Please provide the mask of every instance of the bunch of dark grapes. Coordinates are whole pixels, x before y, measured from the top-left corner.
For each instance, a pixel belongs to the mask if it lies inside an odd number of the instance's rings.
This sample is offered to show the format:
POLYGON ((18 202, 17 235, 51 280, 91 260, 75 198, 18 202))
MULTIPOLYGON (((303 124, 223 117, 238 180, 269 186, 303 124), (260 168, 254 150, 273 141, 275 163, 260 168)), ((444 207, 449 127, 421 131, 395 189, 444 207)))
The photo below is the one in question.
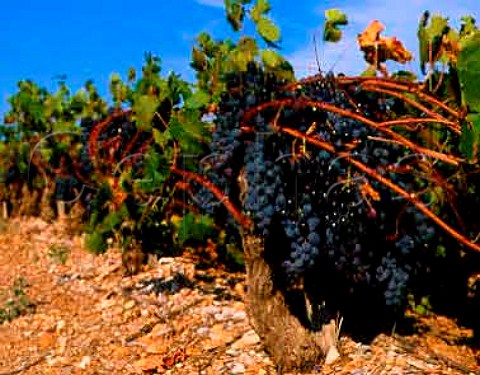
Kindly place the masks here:
POLYGON ((428 242, 434 235, 432 223, 379 182, 351 167, 344 156, 339 157, 299 139, 295 140, 281 134, 271 125, 296 129, 333 146, 336 152, 348 152, 350 156, 410 191, 417 187, 417 179, 410 173, 401 174, 394 167, 401 165, 406 158, 417 158, 395 142, 384 142, 384 133, 358 120, 333 112, 303 106, 267 109, 250 118, 249 124, 244 123, 245 114, 254 107, 270 101, 288 98, 300 101, 306 99, 330 104, 340 109, 361 114, 375 121, 383 121, 393 105, 390 101, 354 88, 340 88, 331 74, 315 82, 302 84, 293 90, 282 90, 283 82, 272 74, 265 74, 257 64, 249 63, 247 71, 233 74, 228 80, 228 89, 223 95, 216 118, 210 146, 213 161, 205 170, 206 175, 230 197, 254 221, 256 234, 267 237, 277 235, 270 230, 274 221, 279 222, 288 242, 277 261, 286 279, 293 283, 312 270, 334 270, 352 293, 366 287, 377 290, 389 307, 403 305, 416 264, 414 256, 416 249, 433 247, 428 242))

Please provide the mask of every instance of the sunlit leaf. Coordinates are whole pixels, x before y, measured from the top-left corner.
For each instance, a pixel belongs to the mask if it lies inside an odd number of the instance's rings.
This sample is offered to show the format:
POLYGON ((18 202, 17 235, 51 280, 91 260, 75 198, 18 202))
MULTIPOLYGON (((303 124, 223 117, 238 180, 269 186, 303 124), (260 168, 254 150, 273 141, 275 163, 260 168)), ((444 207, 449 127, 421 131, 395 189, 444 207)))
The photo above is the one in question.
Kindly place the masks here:
POLYGON ((238 44, 238 49, 243 53, 249 56, 249 58, 252 58, 258 54, 259 49, 256 40, 253 38, 244 36, 239 39, 238 44))
POLYGON ((138 129, 143 131, 147 131, 151 130, 152 126, 152 120, 155 113, 159 104, 160 104, 158 98, 150 95, 141 95, 136 101, 134 105, 134 109, 136 116, 138 129))
POLYGON ((462 94, 462 101, 472 112, 480 112, 480 71, 478 67, 480 59, 480 31, 464 39, 461 43, 461 51, 459 52, 457 65, 462 94))
POLYGON ((280 39, 280 30, 269 18, 265 17, 262 17, 258 20, 257 25, 257 30, 259 34, 265 41, 272 42, 278 42, 280 39))
POLYGON ((206 54, 199 49, 195 47, 193 47, 192 52, 192 62, 191 64, 192 68, 198 71, 204 71, 206 70, 208 65, 207 62, 207 58, 206 54))
POLYGON ((271 9, 271 7, 267 0, 257 0, 257 1, 251 10, 251 14, 250 12, 251 17, 254 22, 258 22, 262 16, 268 13, 271 9))
POLYGON ((480 114, 471 114, 466 117, 470 123, 465 122, 463 126, 462 131, 460 142, 460 150, 467 159, 472 162, 476 162, 478 154, 478 149, 480 141, 480 114))
POLYGON ((128 71, 127 78, 130 83, 133 83, 136 79, 136 72, 135 68, 131 67, 130 67, 128 71))
POLYGON ((375 77, 377 74, 377 70, 374 66, 370 65, 371 66, 368 66, 366 70, 361 73, 361 76, 368 77, 375 77))
POLYGON ((235 31, 239 31, 242 27, 245 14, 244 6, 236 0, 226 0, 225 3, 226 6, 227 20, 235 31))
POLYGON ((340 30, 339 26, 344 26, 348 24, 347 17, 345 13, 337 9, 330 9, 325 11, 325 16, 326 20, 324 26, 323 40, 326 41, 335 43, 341 40, 342 35, 342 31, 340 30))
POLYGON ((252 60, 254 58, 247 55, 240 50, 233 50, 229 55, 229 65, 234 67, 237 70, 242 71, 246 71, 248 62, 252 60))
POLYGON ((327 20, 328 21, 332 22, 334 26, 341 25, 347 25, 348 23, 347 17, 345 13, 338 9, 329 9, 325 11, 325 16, 327 20))
POLYGON ((271 49, 263 49, 261 53, 261 57, 262 61, 266 66, 271 67, 276 67, 280 65, 284 60, 284 59, 280 54, 275 51, 271 49))
POLYGON ((206 92, 202 90, 198 90, 190 96, 185 102, 185 108, 190 109, 198 109, 204 107, 209 104, 210 100, 210 95, 206 92))

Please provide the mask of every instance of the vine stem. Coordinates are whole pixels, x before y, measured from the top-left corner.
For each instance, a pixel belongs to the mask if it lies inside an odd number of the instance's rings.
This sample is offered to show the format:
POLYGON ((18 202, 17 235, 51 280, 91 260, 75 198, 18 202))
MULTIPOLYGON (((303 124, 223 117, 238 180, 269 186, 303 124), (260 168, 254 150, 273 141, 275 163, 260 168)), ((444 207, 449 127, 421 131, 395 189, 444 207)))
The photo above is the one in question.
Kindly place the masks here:
POLYGON ((126 116, 130 115, 132 112, 130 109, 126 110, 120 109, 109 115, 106 119, 95 124, 91 132, 88 142, 89 146, 88 147, 89 152, 89 156, 92 161, 95 160, 98 154, 98 138, 105 127, 117 117, 126 116))
POLYGON ((279 127, 279 131, 301 139, 305 139, 309 143, 321 148, 328 152, 345 158, 349 163, 369 176, 389 188, 396 193, 407 199, 411 203, 420 211, 423 213, 450 235, 458 241, 471 249, 480 253, 480 246, 474 243, 451 227, 430 210, 420 201, 413 195, 400 187, 388 179, 380 175, 374 170, 357 160, 353 159, 349 153, 341 152, 337 152, 334 147, 330 144, 307 135, 306 134, 291 128, 279 127))
POLYGON ((138 128, 135 134, 131 140, 127 144, 121 155, 121 158, 124 159, 128 154, 130 152, 134 145, 138 140, 143 132, 140 130, 138 128))
POLYGON ((412 99, 403 94, 403 93, 390 90, 373 86, 374 85, 362 85, 362 89, 366 91, 380 93, 392 96, 401 99, 412 106, 418 109, 424 113, 430 116, 440 120, 446 120, 445 118, 432 110, 429 109, 423 105, 412 99))
POLYGON ((220 189, 214 184, 207 179, 197 173, 180 169, 174 166, 170 166, 170 171, 175 174, 181 176, 187 180, 193 180, 201 184, 212 192, 226 208, 232 215, 236 221, 240 223, 243 227, 247 228, 251 228, 253 224, 251 220, 246 216, 241 213, 238 209, 220 189))
POLYGON ((446 125, 450 129, 456 133, 461 135, 461 130, 457 123, 448 120, 432 118, 402 118, 404 119, 388 120, 377 124, 381 127, 385 127, 399 125, 408 125, 412 123, 437 123, 446 125))
MULTIPOLYGON (((379 85, 390 88, 408 92, 417 95, 421 99, 433 105, 437 106, 451 115, 459 119, 463 118, 460 112, 456 111, 440 101, 433 96, 420 91, 418 84, 413 83, 409 85, 400 84, 394 80, 385 80, 369 78, 372 81, 379 85)), ((361 85, 370 83, 367 80, 361 84, 361 85)))
POLYGON ((309 106, 338 114, 342 116, 352 118, 391 136, 393 140, 399 141, 401 144, 415 152, 443 161, 446 163, 456 166, 463 162, 463 160, 454 156, 448 155, 422 147, 414 143, 387 127, 381 126, 376 122, 366 118, 361 115, 348 110, 339 108, 334 105, 325 102, 301 99, 282 99, 261 104, 247 111, 244 116, 245 122, 247 122, 252 117, 262 111, 269 108, 278 108, 286 105, 301 106, 309 106))
MULTIPOLYGON (((335 81, 340 84, 356 84, 365 85, 372 84, 376 86, 381 86, 415 94, 422 100, 438 107, 445 111, 456 118, 461 119, 463 118, 460 112, 456 111, 433 96, 421 91, 421 87, 417 83, 404 79, 381 77, 372 77, 348 76, 346 77, 336 77, 335 81)), ((283 86, 283 89, 288 90, 294 89, 300 85, 305 84, 312 83, 325 80, 325 76, 318 75, 313 77, 309 77, 283 86)), ((406 99, 406 96, 402 94, 402 99, 406 99)))

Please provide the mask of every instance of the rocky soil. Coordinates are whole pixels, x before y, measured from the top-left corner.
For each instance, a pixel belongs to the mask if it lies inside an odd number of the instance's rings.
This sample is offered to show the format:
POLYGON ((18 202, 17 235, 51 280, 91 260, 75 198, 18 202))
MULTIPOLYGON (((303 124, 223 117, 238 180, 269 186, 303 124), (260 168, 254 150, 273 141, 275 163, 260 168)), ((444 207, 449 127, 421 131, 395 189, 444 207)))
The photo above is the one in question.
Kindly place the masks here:
MULTIPOLYGON (((61 225, 46 223, 38 219, 14 219, 0 225, 0 309, 5 321, 0 327, 0 375, 21 374, 254 374, 276 374, 275 367, 248 322, 243 301, 245 289, 243 274, 227 272, 218 264, 208 269, 198 269, 196 256, 190 254, 176 258, 152 259, 142 272, 132 277, 123 276, 120 252, 113 248, 101 256, 96 256, 83 249, 81 236, 67 235, 61 225), (20 307, 12 303, 21 299, 20 307), (20 315, 9 321, 4 318, 20 315)), ((345 336, 340 339, 341 358, 331 364, 317 367, 315 374, 480 374, 479 362, 480 353, 467 345, 473 332, 440 315, 426 318, 417 317, 417 332, 411 336, 379 335, 370 343, 358 343, 345 336)))

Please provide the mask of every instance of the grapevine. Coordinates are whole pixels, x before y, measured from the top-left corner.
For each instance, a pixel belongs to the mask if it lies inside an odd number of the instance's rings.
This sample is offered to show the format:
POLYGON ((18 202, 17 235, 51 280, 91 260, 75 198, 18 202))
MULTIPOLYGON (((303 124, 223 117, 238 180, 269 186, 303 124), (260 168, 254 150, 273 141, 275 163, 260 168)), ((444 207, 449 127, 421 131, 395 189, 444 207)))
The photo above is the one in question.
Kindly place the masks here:
MULTIPOLYGON (((389 312, 404 313, 410 294, 420 298, 421 283, 430 275, 446 272, 451 258, 469 272, 475 271, 480 248, 477 213, 478 155, 480 140, 480 96, 477 91, 478 80, 469 63, 479 60, 479 32, 471 19, 463 19, 462 30, 445 34, 428 25, 429 13, 424 13, 419 29, 422 72, 428 62, 430 69, 424 82, 417 82, 409 71, 389 74, 385 62, 389 59, 403 64, 413 58, 397 38, 380 36, 384 26, 376 20, 356 39, 368 65, 362 77, 322 72, 296 81, 291 64, 276 52, 281 39, 278 27, 267 17, 271 7, 266 0, 252 2, 234 0, 226 2, 227 21, 238 32, 249 17, 266 48, 262 48, 253 37, 242 35, 236 44, 230 40, 215 41, 210 35, 201 32, 192 51, 192 64, 197 80, 193 86, 174 74, 161 78, 159 59, 148 53, 139 80, 131 69, 126 83, 115 73, 109 82, 113 101, 109 107, 89 81, 81 92, 72 95, 62 81, 56 93, 49 93, 30 81, 19 82, 19 92, 10 99, 11 109, 4 121, 17 127, 2 127, 1 156, 2 200, 15 207, 14 214, 36 213, 31 207, 42 205, 39 213, 50 220, 54 199, 81 206, 89 243, 95 251, 104 251, 107 236, 119 236, 123 251, 154 236, 166 251, 176 242, 182 247, 188 230, 173 234, 177 222, 193 226, 199 217, 227 233, 227 242, 243 239, 249 288, 266 294, 252 297, 268 303, 282 318, 293 294, 296 301, 313 303, 326 324, 338 310, 355 317, 349 301, 376 301, 389 312), (448 64, 448 72, 435 71, 435 61, 448 64), (207 113, 214 119, 207 125, 202 117, 207 113), (190 154, 200 155, 199 159, 186 159, 190 154), (444 257, 443 268, 435 261, 444 257), (252 276, 252 270, 264 273, 252 276)), ((307 347, 313 337, 298 328, 298 321, 287 319, 299 342, 292 344, 266 329, 263 333, 276 345, 286 344, 297 364, 303 360, 295 345, 307 347)), ((343 37, 340 28, 348 24, 346 15, 338 10, 327 10, 323 41, 336 42, 343 37)), ((253 320, 261 326, 264 311, 253 309, 253 320)), ((304 327, 320 330, 320 325, 300 319, 304 327)), ((305 362, 317 361, 316 346, 305 362)), ((447 23, 441 16, 434 16, 431 23, 447 23)), ((367 316, 379 306, 366 304, 367 316)), ((276 359, 287 357, 281 349, 276 359)))
MULTIPOLYGON (((430 108, 416 102, 414 108, 421 112, 417 117, 398 118, 389 108, 400 103, 412 104, 406 93, 420 93, 420 88, 411 84, 395 83, 390 79, 366 79, 351 77, 317 76, 287 85, 280 82, 266 83, 267 78, 258 65, 250 63, 246 72, 230 79, 238 85, 224 94, 217 113, 217 128, 211 150, 215 152, 227 148, 221 162, 213 165, 217 175, 222 175, 226 166, 236 169, 229 174, 244 178, 245 193, 241 210, 255 222, 254 230, 267 237, 273 221, 280 221, 290 244, 289 255, 281 261, 285 276, 293 282, 304 276, 309 269, 330 264, 353 285, 367 284, 383 290, 387 305, 399 306, 405 303, 411 275, 419 271, 413 268, 415 253, 432 252, 436 245, 432 242, 439 228, 470 249, 478 251, 480 247, 428 206, 428 200, 436 185, 447 186, 447 182, 466 161, 460 156, 444 151, 443 144, 430 145, 409 126, 443 126, 444 133, 458 142, 462 118, 459 113, 439 104, 438 100, 425 93, 418 95, 430 108), (418 225, 413 229, 408 223, 410 217, 418 225), (401 167, 402 160, 409 160, 406 167, 401 167), (275 87, 269 93, 263 87, 275 87), (399 91, 383 90, 385 86, 399 91)), ((234 189, 235 180, 222 179, 225 193, 234 189)))

